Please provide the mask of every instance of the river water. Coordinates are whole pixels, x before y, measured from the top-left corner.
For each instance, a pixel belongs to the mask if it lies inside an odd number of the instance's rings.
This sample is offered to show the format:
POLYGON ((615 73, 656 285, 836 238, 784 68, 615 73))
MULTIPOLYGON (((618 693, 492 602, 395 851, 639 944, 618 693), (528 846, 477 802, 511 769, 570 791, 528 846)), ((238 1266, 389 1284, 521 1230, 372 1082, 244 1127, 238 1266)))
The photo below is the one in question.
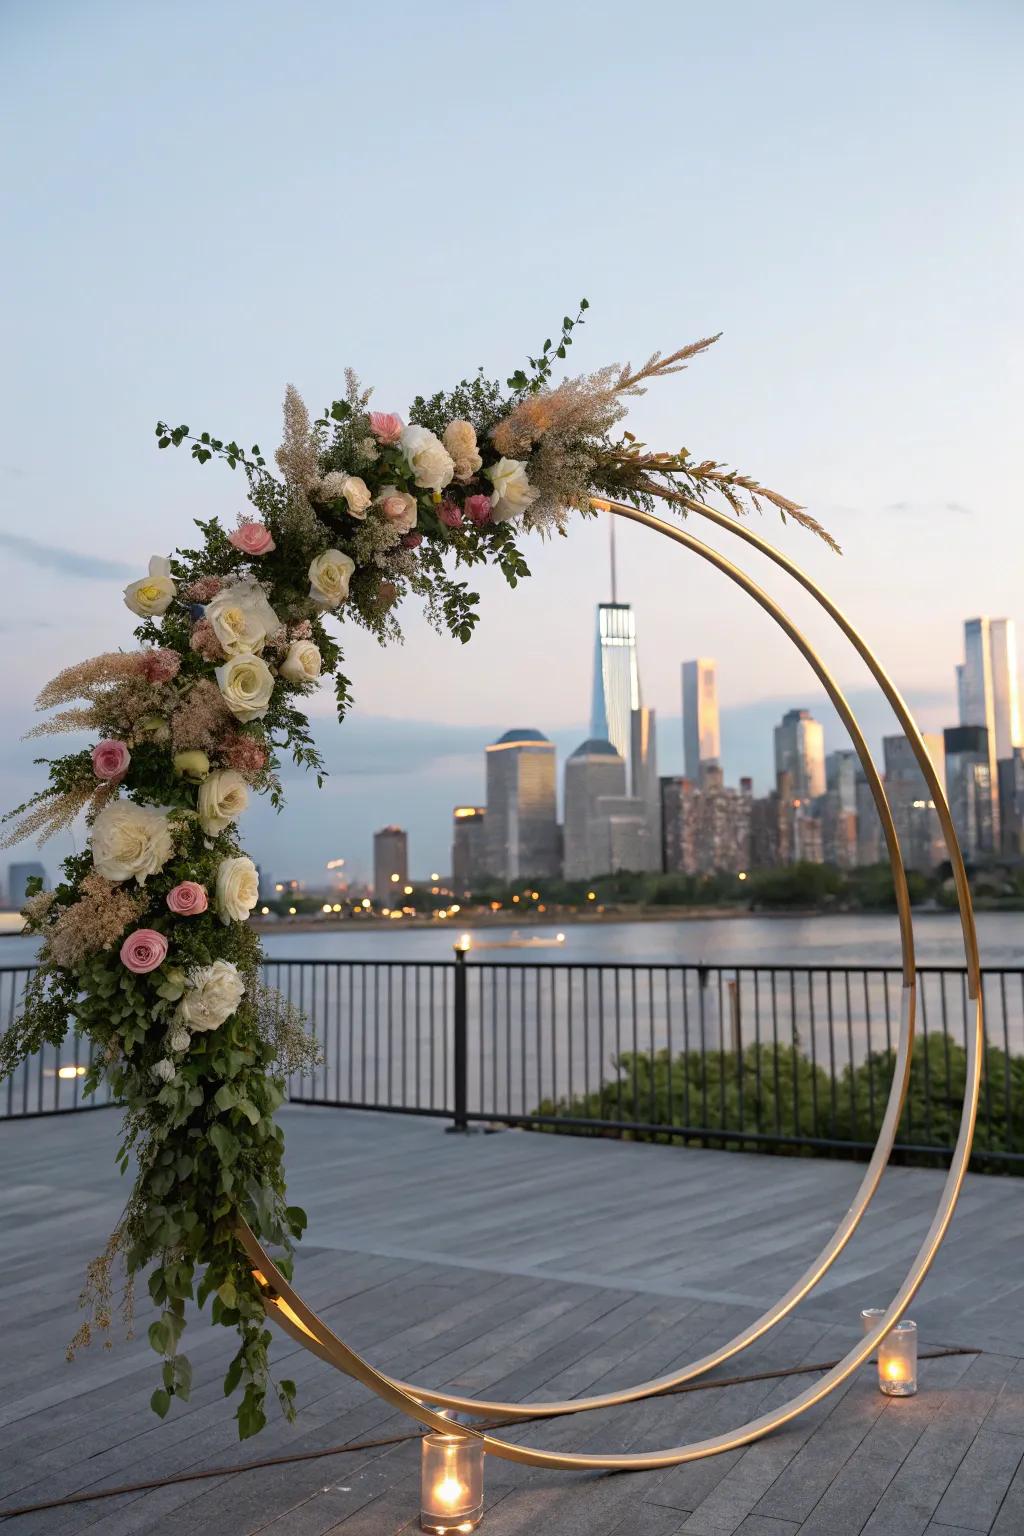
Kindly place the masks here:
MULTIPOLYGON (((566 942, 556 948, 511 948, 502 957, 509 961, 644 964, 887 966, 900 964, 898 924, 893 914, 709 917, 664 921, 602 921, 523 928, 520 936, 552 938, 562 930, 566 942)), ((517 929, 487 926, 477 930, 446 924, 429 928, 365 927, 351 921, 322 932, 289 932, 286 923, 262 936, 269 959, 419 961, 447 959, 460 932, 469 930, 482 959, 488 946, 513 941, 517 929)), ((980 913, 977 920, 983 966, 1024 968, 1024 912, 980 913)), ((952 912, 916 912, 914 922, 918 962, 923 965, 963 965, 959 918, 952 912)), ((34 938, 0 937, 0 966, 30 964, 37 948, 34 938)))

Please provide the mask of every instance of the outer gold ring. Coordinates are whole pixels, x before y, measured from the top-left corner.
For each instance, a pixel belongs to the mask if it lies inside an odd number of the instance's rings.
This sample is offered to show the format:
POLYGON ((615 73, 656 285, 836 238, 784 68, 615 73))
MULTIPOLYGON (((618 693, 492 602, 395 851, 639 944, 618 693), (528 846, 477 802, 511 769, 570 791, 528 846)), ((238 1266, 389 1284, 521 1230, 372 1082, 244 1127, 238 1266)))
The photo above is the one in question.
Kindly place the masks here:
MULTIPOLYGON (((893 870, 903 952, 904 985, 899 1052, 885 1117, 876 1147, 854 1203, 821 1254, 784 1297, 722 1349, 678 1372, 618 1393, 555 1404, 502 1404, 441 1393, 395 1381, 379 1372, 335 1336, 292 1289, 246 1226, 239 1234, 263 1289, 267 1311, 291 1336, 424 1425, 443 1429, 449 1423, 424 1400, 481 1414, 531 1417, 618 1405, 657 1393, 699 1374, 742 1350, 784 1317, 827 1271, 852 1235, 874 1193, 889 1156, 907 1085, 914 1023, 915 977, 911 914, 904 867, 885 794, 852 711, 821 659, 774 601, 727 559, 681 530, 631 506, 594 499, 594 506, 643 524, 683 545, 722 571, 761 605, 790 637, 818 675, 852 737, 878 808, 893 870)), ((796 1417, 847 1379, 898 1319, 924 1279, 951 1219, 969 1157, 978 1102, 983 1022, 977 940, 963 860, 946 802, 923 742, 901 696, 852 625, 800 569, 747 528, 688 498, 666 495, 757 547, 808 590, 858 649, 903 726, 931 790, 953 866, 967 956, 969 994, 975 1002, 975 1027, 969 1039, 965 1098, 958 1141, 933 1224, 885 1316, 836 1366, 787 1404, 725 1434, 664 1451, 610 1456, 553 1453, 482 1435, 487 1450, 506 1459, 565 1469, 639 1469, 669 1466, 749 1443, 796 1417)))

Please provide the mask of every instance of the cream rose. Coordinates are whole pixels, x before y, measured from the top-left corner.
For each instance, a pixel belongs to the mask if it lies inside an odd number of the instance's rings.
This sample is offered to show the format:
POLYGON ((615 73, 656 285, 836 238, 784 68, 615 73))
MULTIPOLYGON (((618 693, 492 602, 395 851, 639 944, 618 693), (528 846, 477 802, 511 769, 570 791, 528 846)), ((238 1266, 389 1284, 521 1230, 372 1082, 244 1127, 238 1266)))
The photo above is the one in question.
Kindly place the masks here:
POLYGON ((337 608, 347 598, 350 579, 355 570, 355 563, 349 556, 335 549, 329 549, 315 558, 309 567, 310 597, 319 607, 327 609, 337 608))
POLYGON ((205 608, 205 618, 209 621, 226 655, 255 654, 261 652, 268 638, 276 633, 281 624, 261 587, 255 584, 241 583, 224 589, 214 596, 205 608))
POLYGON ((214 771, 198 788, 198 812, 200 824, 208 835, 217 835, 238 819, 247 806, 249 798, 248 788, 241 774, 232 769, 214 771))
POLYGON ((199 967, 189 973, 187 988, 176 1012, 176 1024, 192 1032, 207 1032, 218 1028, 235 1012, 244 994, 244 983, 235 965, 220 958, 207 967, 199 967))
POLYGON ((252 655, 231 656, 225 664, 215 669, 217 682, 228 709, 242 722, 263 718, 268 709, 274 686, 274 677, 266 663, 260 657, 252 655))
POLYGON ((308 640, 294 640, 289 646, 288 651, 279 668, 280 675, 290 681, 300 683, 309 682, 319 678, 321 670, 321 653, 316 644, 308 640))
POLYGON ((395 530, 401 533, 409 532, 417 526, 417 502, 413 496, 399 490, 395 485, 389 485, 382 488, 378 495, 377 502, 386 521, 390 523, 395 530))
POLYGON ((470 422, 463 420, 454 420, 447 425, 444 434, 444 445, 454 462, 454 479, 462 484, 468 481, 481 469, 482 460, 478 450, 475 428, 470 422))
POLYGON ((485 472, 491 481, 493 488, 491 499, 492 507, 491 515, 494 522, 503 522, 526 510, 539 496, 540 492, 531 485, 527 477, 525 461, 503 458, 485 472))
POLYGON ((176 1052, 182 1052, 188 1049, 191 1039, 189 1031, 180 1025, 173 1029, 168 1038, 167 1043, 170 1050, 176 1052))
POLYGON ((118 883, 134 877, 142 885, 150 875, 158 873, 173 854, 173 846, 167 814, 157 808, 119 800, 104 807, 96 817, 90 837, 94 868, 105 879, 118 883))
POLYGON ((363 520, 372 501, 372 495, 362 478, 340 471, 332 471, 323 478, 318 492, 324 501, 332 502, 344 497, 350 516, 363 520))
POLYGON ((157 1062, 152 1069, 153 1076, 162 1083, 168 1083, 174 1080, 176 1073, 174 1062, 166 1058, 157 1062))
POLYGON ((124 590, 125 603, 133 613, 145 618, 164 615, 176 595, 176 586, 170 575, 170 561, 164 557, 155 556, 150 559, 148 576, 129 584, 124 590))
POLYGON ((221 861, 217 871, 215 886, 217 911, 223 923, 246 920, 257 903, 259 895, 259 876, 255 865, 249 856, 238 856, 221 861))
POLYGON ((420 425, 411 425, 403 428, 399 440, 400 447, 414 476, 416 485, 422 488, 438 491, 446 487, 451 481, 455 472, 455 465, 449 452, 434 434, 420 425))

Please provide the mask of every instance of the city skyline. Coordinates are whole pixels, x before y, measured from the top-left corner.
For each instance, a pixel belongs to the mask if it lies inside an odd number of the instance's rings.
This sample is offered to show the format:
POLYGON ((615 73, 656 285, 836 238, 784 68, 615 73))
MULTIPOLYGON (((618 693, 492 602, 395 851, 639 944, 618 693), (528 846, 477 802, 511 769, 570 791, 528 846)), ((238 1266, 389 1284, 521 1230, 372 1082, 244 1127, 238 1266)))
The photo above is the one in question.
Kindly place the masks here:
MULTIPOLYGON (((542 830, 522 864, 511 827, 519 812, 505 808, 488 829, 485 806, 455 808, 454 833, 469 834, 457 818, 471 815, 479 835, 476 867, 481 879, 543 878, 552 872, 556 843, 561 840, 561 868, 567 878, 585 878, 621 868, 656 869, 673 846, 684 872, 714 868, 715 848, 727 847, 726 866, 748 863, 758 849, 772 849, 771 858, 832 862, 840 867, 876 862, 884 854, 877 815, 855 753, 848 747, 825 752, 824 725, 806 708, 788 708, 772 730, 774 777, 766 795, 757 798, 752 775, 739 775, 739 790, 730 787, 717 757, 699 757, 699 775, 658 774, 654 712, 642 707, 631 714, 632 768, 608 739, 590 736, 565 755, 562 797, 558 797, 558 753, 554 743, 536 728, 514 728, 487 747, 488 794, 514 808, 519 783, 492 754, 543 755, 542 830), (795 812, 787 828, 779 822, 788 804, 795 812)), ((922 734, 941 786, 950 772, 949 802, 968 858, 1024 852, 1024 752, 1017 746, 1006 789, 988 773, 987 729, 960 725, 922 734), (1001 847, 997 836, 999 796, 1016 803, 1015 841, 1001 847)), ((908 868, 929 869, 944 856, 940 827, 928 786, 905 737, 883 734, 879 761, 908 868)), ((717 665, 711 657, 683 664, 684 704, 714 697, 717 665)), ((1012 620, 987 619, 963 621, 966 643, 976 633, 1012 635, 1012 620)), ((1006 665, 1003 692, 1008 701, 1017 698, 1016 667, 1006 665)), ((682 722, 684 747, 698 739, 696 710, 682 722)), ((964 710, 964 668, 956 673, 959 709, 964 710)), ((459 859, 453 839, 452 878, 459 859)), ((470 868, 469 848, 464 849, 464 868, 470 868)), ((716 746, 718 725, 716 705, 713 714, 716 746)), ((537 805, 539 779, 531 791, 537 805)))
MULTIPOLYGON (((740 732, 731 726, 737 715, 728 709, 722 733, 725 785, 749 778, 754 796, 769 794, 778 770, 773 738, 787 717, 809 713, 823 729, 826 790, 839 788, 833 781, 840 759, 852 767, 856 758, 849 746, 834 745, 845 737, 836 720, 829 721, 828 701, 818 698, 808 710, 785 708, 786 700, 766 701, 739 711, 740 717, 752 717, 740 732)), ((918 769, 908 756, 905 742, 865 716, 866 734, 880 768, 887 774, 897 825, 914 867, 924 867, 920 849, 937 846, 936 820, 925 801, 918 769)), ((410 778, 417 766, 414 760, 399 777, 403 787, 398 793, 381 791, 367 817, 382 828, 389 813, 410 832, 407 868, 402 868, 402 879, 421 880, 438 869, 450 875, 450 819, 455 798, 449 790, 437 790, 446 802, 443 813, 413 819, 413 829, 406 827, 410 778)), ((954 673, 956 687, 945 698, 928 699, 926 710, 916 710, 941 781, 945 772, 945 733, 953 732, 948 747, 959 758, 959 749, 973 748, 974 756, 967 759, 976 784, 975 761, 979 750, 987 763, 987 745, 972 734, 968 744, 964 727, 941 723, 955 720, 962 711, 965 693, 961 666, 954 673), (925 713, 938 728, 928 729, 925 713)), ((464 765, 455 789, 466 788, 465 803, 484 802, 482 776, 475 772, 481 749, 480 734, 472 727, 461 728, 459 748, 453 752, 452 729, 439 724, 427 755, 450 766, 457 761, 464 765)), ((545 734, 530 727, 528 733, 539 736, 551 753, 555 824, 560 830, 565 818, 565 799, 560 768, 587 738, 583 727, 564 727, 545 734)), ((276 879, 297 879, 313 888, 323 881, 325 864, 273 853, 258 827, 252 845, 262 867, 276 879)), ((884 855, 864 781, 858 778, 851 792, 860 823, 856 863, 874 862, 884 855)), ((986 778, 986 792, 998 811, 1001 780, 1006 779, 1002 798, 1016 795, 1019 819, 1024 813, 1024 751, 1018 747, 1013 762, 1004 761, 995 781, 986 778)), ((344 855, 346 876, 355 885, 375 886, 371 850, 331 833, 331 850, 344 855)), ((683 769, 683 720, 669 718, 664 724, 667 749, 659 778, 680 777, 683 769)), ((967 792, 962 775, 956 779, 957 815, 970 843, 978 822, 977 789, 967 792)), ((1012 853, 1014 849, 1000 849, 989 811, 982 807, 981 838, 986 851, 1012 853)), ((31 847, 13 850, 2 876, 5 885, 14 866, 30 862, 31 847)), ((998 634, 1012 634, 1012 620, 985 617, 984 623, 998 634)), ((45 846, 40 855, 48 869, 55 868, 61 856, 56 844, 45 846)), ((853 699, 858 714, 873 710, 879 718, 881 701, 853 699)), ((654 733, 653 711, 638 711, 651 738, 654 733)), ((847 783, 836 809, 850 810, 851 787, 847 783)), ((416 734, 416 722, 392 722, 396 729, 416 734)), ((979 620, 959 621, 963 634, 974 633, 979 620)), ((624 764, 627 800, 635 789, 624 764)), ((326 800, 332 800, 332 781, 326 781, 326 800)), ((1013 697, 1014 676, 1008 678, 1008 696, 1013 697)))

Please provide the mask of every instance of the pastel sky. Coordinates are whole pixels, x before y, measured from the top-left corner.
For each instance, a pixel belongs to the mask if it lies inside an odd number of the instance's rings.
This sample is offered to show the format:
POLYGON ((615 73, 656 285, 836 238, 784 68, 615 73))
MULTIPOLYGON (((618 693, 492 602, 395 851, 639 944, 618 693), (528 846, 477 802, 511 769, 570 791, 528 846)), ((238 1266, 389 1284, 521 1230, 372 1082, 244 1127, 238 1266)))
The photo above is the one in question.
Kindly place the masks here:
MULTIPOLYGON (((276 442, 283 385, 292 380, 317 408, 340 392, 346 364, 375 386, 378 407, 398 409, 481 365, 503 379, 585 293, 593 306, 570 359, 576 370, 633 359, 721 329, 719 346, 635 405, 631 426, 644 441, 730 462, 806 503, 842 542, 843 559, 771 516, 760 525, 819 578, 862 627, 931 728, 950 722, 964 616, 1022 613, 1020 444, 1024 243, 1021 208, 1024 9, 1014 0, 867 0, 861 4, 570 0, 234 3, 7 0, 0 10, 3 356, 0 390, 0 544, 7 581, 0 617, 0 800, 17 804, 35 784, 23 733, 37 688, 66 662, 128 641, 122 585, 189 533, 189 518, 240 511, 243 485, 225 469, 154 449, 158 416, 267 445, 276 442)), ((587 728, 594 602, 607 595, 607 528, 578 521, 568 539, 529 548, 535 578, 515 592, 484 576, 485 620, 468 648, 434 635, 410 607, 404 648, 384 652, 357 631, 347 637, 358 706, 350 726, 319 731, 333 776, 324 798, 298 786, 285 820, 254 812, 246 842, 273 873, 316 878, 325 848, 365 871, 372 824, 408 824, 416 873, 446 865, 450 806, 482 794, 482 745, 509 725, 537 725, 570 750, 587 728)), ((645 699, 660 711, 663 770, 679 768, 679 661, 696 653, 719 658, 727 773, 770 777, 770 724, 791 705, 819 706, 821 688, 766 620, 696 560, 627 528, 620 537, 620 595, 636 604, 645 699)), ((822 647, 859 702, 867 679, 840 644, 822 647)), ((780 580, 743 555, 753 573, 790 601, 780 580)), ((807 603, 791 598, 797 619, 823 634, 807 603)), ((868 707, 872 744, 888 726, 883 711, 868 707)))

